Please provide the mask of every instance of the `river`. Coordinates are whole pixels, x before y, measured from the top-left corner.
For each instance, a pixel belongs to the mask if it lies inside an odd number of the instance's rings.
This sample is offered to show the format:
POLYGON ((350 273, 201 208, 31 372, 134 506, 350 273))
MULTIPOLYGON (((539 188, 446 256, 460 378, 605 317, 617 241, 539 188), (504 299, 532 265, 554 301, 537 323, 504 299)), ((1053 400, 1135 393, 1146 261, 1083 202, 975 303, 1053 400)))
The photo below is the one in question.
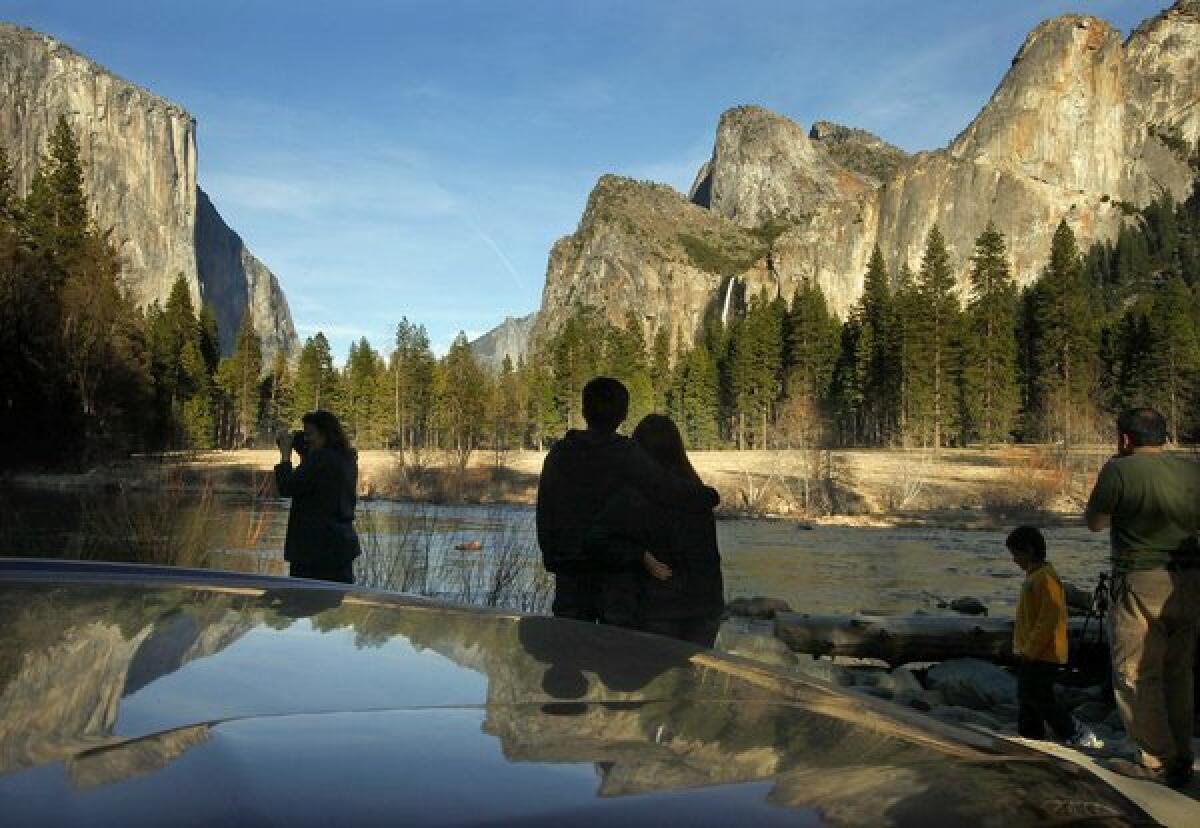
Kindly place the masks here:
MULTIPOLYGON (((763 595, 783 599, 798 611, 839 614, 863 611, 873 613, 948 612, 938 604, 967 595, 981 600, 995 616, 1012 614, 1022 577, 1003 546, 1004 532, 946 528, 880 528, 818 525, 808 531, 792 520, 742 519, 717 523, 728 597, 763 595)), ((0 554, 128 559, 283 573, 282 549, 286 528, 288 501, 226 497, 203 500, 189 494, 166 504, 155 498, 103 497, 28 492, 6 496, 0 554), (206 556, 173 557, 182 547, 203 547, 206 556)), ((449 506, 372 501, 361 503, 357 523, 366 550, 358 563, 360 581, 371 586, 543 612, 551 590, 538 561, 532 508, 517 506, 449 506)), ((1049 557, 1064 579, 1089 590, 1107 565, 1107 538, 1080 527, 1047 528, 1049 557)))

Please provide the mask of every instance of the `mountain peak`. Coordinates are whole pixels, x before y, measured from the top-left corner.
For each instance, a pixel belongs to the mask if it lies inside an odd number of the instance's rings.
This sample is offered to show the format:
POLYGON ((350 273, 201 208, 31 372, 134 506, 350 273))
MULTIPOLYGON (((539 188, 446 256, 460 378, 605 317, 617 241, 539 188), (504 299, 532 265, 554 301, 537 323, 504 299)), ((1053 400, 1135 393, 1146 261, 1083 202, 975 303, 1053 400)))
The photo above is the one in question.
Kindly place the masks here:
POLYGON ((699 179, 693 187, 694 196, 706 192, 709 208, 745 228, 761 227, 771 223, 791 223, 808 217, 823 204, 854 199, 872 186, 863 177, 840 166, 825 148, 814 143, 801 125, 786 117, 760 106, 739 106, 723 113, 719 122, 707 180, 699 179))
POLYGON ((878 183, 885 183, 908 156, 904 151, 868 131, 822 120, 814 123, 809 132, 809 139, 825 148, 832 158, 843 167, 866 177, 878 183))
POLYGON ((165 302, 177 275, 183 274, 194 297, 214 307, 224 344, 228 347, 245 313, 250 313, 268 356, 277 350, 292 351, 296 337, 286 301, 273 275, 249 252, 197 186, 196 121, 184 108, 120 77, 54 37, 14 24, 0 24, 0 144, 8 153, 18 191, 27 192, 57 119, 64 115, 78 137, 91 206, 101 226, 116 228, 122 240, 123 274, 140 306, 165 302))

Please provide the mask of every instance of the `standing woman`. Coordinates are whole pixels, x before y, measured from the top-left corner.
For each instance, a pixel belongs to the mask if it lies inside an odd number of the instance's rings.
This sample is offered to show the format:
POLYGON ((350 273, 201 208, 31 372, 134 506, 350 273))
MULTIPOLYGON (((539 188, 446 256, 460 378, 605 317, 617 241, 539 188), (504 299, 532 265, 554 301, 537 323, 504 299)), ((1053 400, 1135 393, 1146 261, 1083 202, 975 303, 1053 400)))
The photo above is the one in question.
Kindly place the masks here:
MULTIPOLYGON (((652 502, 631 486, 611 496, 584 540, 596 560, 604 561, 602 621, 687 641, 710 648, 714 645, 724 607, 723 582, 713 509, 696 511, 681 504, 662 506, 652 502)), ((671 419, 658 413, 644 417, 632 433, 632 439, 665 470, 689 481, 702 482, 688 459, 680 432, 671 419)))
POLYGON ((303 415, 303 435, 280 434, 276 441, 281 451, 281 462, 274 468, 279 495, 292 499, 285 543, 285 558, 290 564, 290 576, 354 584, 353 562, 362 550, 353 525, 356 503, 357 477, 357 454, 350 445, 336 416, 326 410, 316 410, 303 415), (290 457, 294 446, 301 459, 299 466, 293 468, 290 457))

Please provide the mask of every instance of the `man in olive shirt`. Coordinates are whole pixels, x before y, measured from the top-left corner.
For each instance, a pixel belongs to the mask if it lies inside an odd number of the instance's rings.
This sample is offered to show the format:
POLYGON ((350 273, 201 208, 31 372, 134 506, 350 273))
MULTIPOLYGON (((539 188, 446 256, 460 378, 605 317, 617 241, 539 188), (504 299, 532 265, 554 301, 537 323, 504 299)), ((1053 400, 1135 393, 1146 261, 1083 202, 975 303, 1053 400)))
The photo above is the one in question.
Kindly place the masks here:
POLYGON ((1177 788, 1187 784, 1192 775, 1193 685, 1193 665, 1200 608, 1200 555, 1196 550, 1196 533, 1200 523, 1200 465, 1184 457, 1165 453, 1166 422, 1160 413, 1147 407, 1125 411, 1118 419, 1118 455, 1104 465, 1087 504, 1086 521, 1091 531, 1110 530, 1114 586, 1109 619, 1115 696, 1126 732, 1140 749, 1137 763, 1113 760, 1111 768, 1126 775, 1163 782, 1177 788))

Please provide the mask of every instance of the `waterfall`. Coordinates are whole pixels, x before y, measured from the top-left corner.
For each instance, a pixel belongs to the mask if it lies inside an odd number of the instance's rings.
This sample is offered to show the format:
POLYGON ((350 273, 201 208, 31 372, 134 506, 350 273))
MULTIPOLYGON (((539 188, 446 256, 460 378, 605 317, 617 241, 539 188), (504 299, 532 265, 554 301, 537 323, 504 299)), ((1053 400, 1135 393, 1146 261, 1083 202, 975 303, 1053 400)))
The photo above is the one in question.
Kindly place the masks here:
POLYGON ((723 308, 721 317, 722 327, 727 327, 727 320, 732 294, 733 287, 737 277, 731 276, 726 289, 725 297, 723 303, 723 308))

